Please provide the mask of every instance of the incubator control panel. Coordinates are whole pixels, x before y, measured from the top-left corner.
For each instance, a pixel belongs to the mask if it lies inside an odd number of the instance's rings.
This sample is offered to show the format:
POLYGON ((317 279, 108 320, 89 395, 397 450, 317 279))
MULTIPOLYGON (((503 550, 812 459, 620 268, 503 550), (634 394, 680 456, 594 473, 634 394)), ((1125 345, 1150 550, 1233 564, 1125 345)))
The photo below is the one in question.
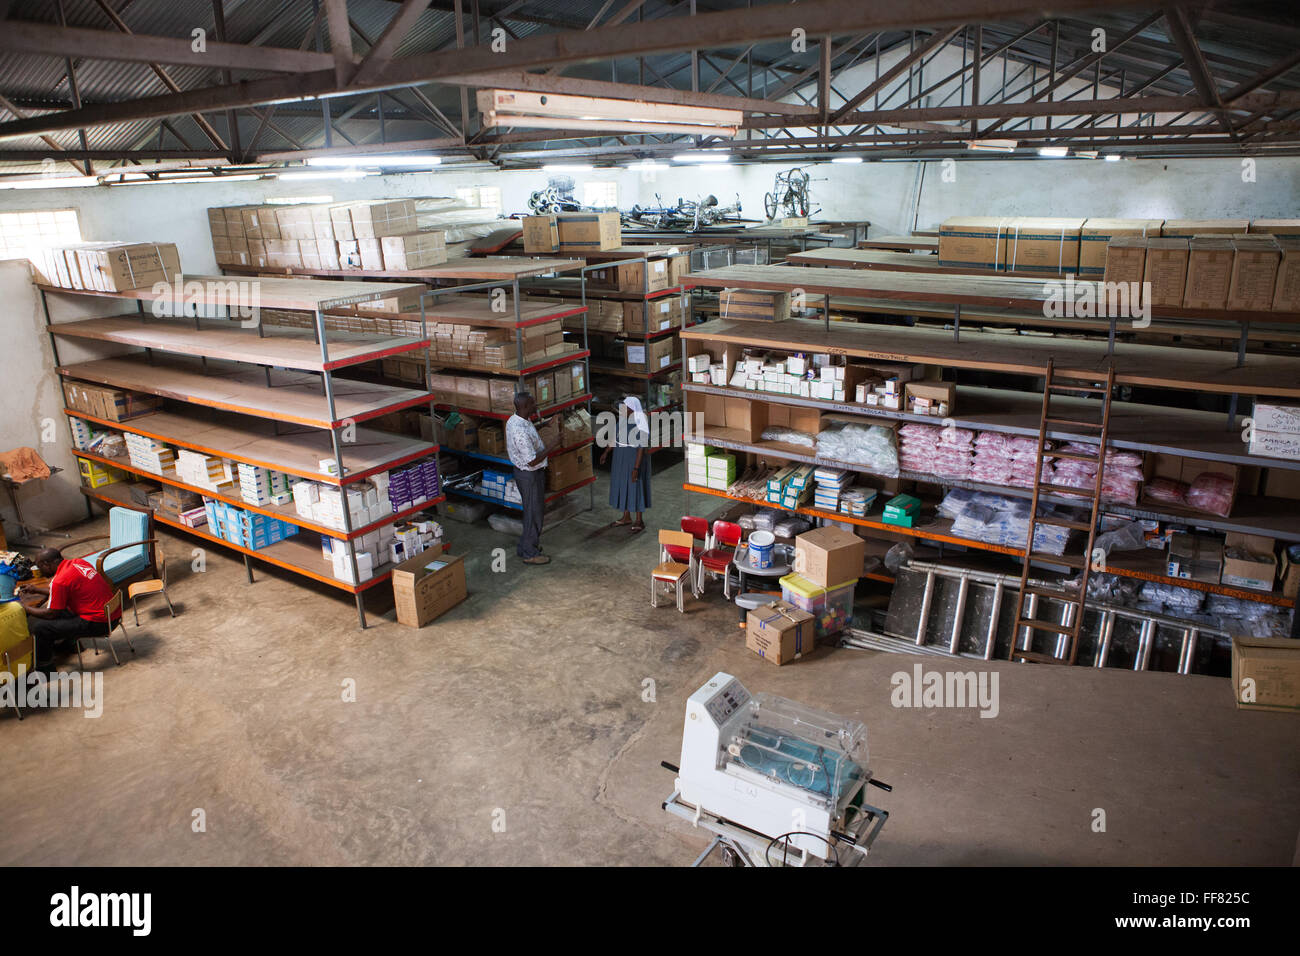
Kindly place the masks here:
POLYGON ((729 718, 750 701, 751 695, 737 679, 732 678, 705 702, 706 708, 715 725, 719 727, 723 726, 729 718))

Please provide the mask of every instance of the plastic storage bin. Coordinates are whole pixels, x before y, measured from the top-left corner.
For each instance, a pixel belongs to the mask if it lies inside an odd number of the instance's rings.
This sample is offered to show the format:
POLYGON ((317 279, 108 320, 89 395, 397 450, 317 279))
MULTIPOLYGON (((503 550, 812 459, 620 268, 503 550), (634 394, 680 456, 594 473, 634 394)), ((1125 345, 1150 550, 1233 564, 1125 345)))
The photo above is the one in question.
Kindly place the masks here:
POLYGON ((813 615, 815 636, 818 640, 841 632, 850 625, 852 618, 856 578, 827 588, 823 588, 792 572, 779 580, 784 600, 813 615))

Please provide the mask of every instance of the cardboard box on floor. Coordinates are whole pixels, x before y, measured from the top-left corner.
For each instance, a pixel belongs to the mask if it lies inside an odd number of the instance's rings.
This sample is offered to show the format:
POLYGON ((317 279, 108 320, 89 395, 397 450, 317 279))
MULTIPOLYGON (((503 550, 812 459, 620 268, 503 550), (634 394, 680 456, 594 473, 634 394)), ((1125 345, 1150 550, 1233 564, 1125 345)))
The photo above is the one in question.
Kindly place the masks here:
POLYGON ((1233 638, 1232 653, 1232 686, 1237 708, 1243 710, 1270 711, 1296 713, 1300 712, 1300 641, 1286 638, 1267 638, 1238 636, 1233 638))
POLYGON ((393 591, 398 623, 411 627, 423 627, 465 599, 468 594, 463 556, 453 556, 426 551, 398 564, 392 572, 393 591))
POLYGON ((833 587, 861 577, 866 553, 866 541, 850 532, 838 527, 826 526, 796 536, 794 572, 820 587, 833 587))
MULTIPOLYGON (((1079 258, 1079 274, 1081 278, 1098 278, 1108 271, 1109 245, 1115 238, 1143 239, 1161 236, 1162 219, 1087 218, 1080 229, 1079 258)), ((1141 272, 1134 278, 1115 281, 1141 281, 1141 272)), ((1143 243, 1125 248, 1146 248, 1143 243)))
POLYGON ((813 650, 815 645, 814 619, 811 614, 783 601, 775 602, 749 611, 747 616, 746 637, 746 647, 772 663, 782 665, 799 658, 813 650))

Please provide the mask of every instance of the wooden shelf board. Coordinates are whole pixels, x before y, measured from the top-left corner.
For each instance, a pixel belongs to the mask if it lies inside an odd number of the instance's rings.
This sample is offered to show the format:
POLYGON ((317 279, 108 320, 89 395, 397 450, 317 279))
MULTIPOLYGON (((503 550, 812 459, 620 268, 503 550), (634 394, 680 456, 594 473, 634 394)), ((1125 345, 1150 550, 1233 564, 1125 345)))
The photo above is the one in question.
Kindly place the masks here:
POLYGON ((320 460, 334 457, 329 434, 316 428, 289 434, 274 434, 272 421, 211 412, 207 418, 161 411, 120 422, 105 420, 74 410, 65 410, 65 414, 108 428, 138 434, 204 454, 222 457, 333 485, 348 484, 437 452, 439 446, 419 439, 358 427, 352 442, 342 443, 345 473, 342 478, 320 473, 317 466, 320 460))
MULTIPOLYGON (((255 285, 233 282, 228 276, 185 274, 164 291, 142 288, 117 292, 66 289, 61 287, 37 285, 42 291, 75 295, 86 295, 164 303, 174 308, 197 304, 251 308, 252 307, 309 311, 322 310, 395 296, 407 291, 423 289, 419 283, 392 284, 359 281, 329 282, 297 277, 266 277, 255 285), (180 302, 174 301, 176 291, 180 291, 180 302)), ((344 276, 356 276, 358 273, 339 273, 344 276)))
MULTIPOLYGON (((588 282, 586 290, 586 299, 600 299, 616 301, 647 301, 682 293, 684 287, 680 285, 646 292, 640 291, 626 291, 614 289, 594 287, 588 282)), ((577 295, 581 293, 581 277, 561 277, 559 278, 539 279, 528 283, 529 290, 539 294, 549 292, 556 294, 577 295)))
POLYGON ((1094 370, 1104 379, 1107 365, 1114 363, 1117 383, 1176 389, 1194 389, 1222 394, 1264 395, 1300 398, 1300 358, 1253 354, 1242 367, 1236 364, 1236 353, 1123 343, 1108 357, 1104 343, 1071 339, 1026 337, 1006 338, 986 336, 954 341, 952 334, 940 330, 834 323, 828 331, 820 320, 793 319, 781 322, 749 322, 718 319, 681 331, 682 339, 712 340, 787 351, 824 352, 880 361, 908 362, 1038 376, 1043 373, 1050 358, 1061 368, 1094 370))
MULTIPOLYGON (((836 295, 981 306, 1039 311, 1062 295, 1061 281, 1049 276, 1041 279, 1019 278, 996 274, 972 275, 927 274, 870 269, 825 268, 792 272, 788 266, 737 265, 686 275, 686 284, 698 287, 766 289, 785 292, 800 287, 809 296, 836 295)), ((1300 312, 1261 312, 1157 307, 1152 309, 1152 318, 1183 318, 1217 322, 1267 321, 1277 323, 1300 322, 1300 312)), ((1095 290, 1102 284, 1094 280, 1075 280, 1076 293, 1089 285, 1095 290)), ((1131 326, 1131 316, 1120 317, 1121 324, 1131 326)), ((1104 295, 1093 302, 1105 302, 1104 295)))
MULTIPOLYGON (((1023 559, 1023 550, 951 535, 952 520, 934 517, 921 526, 904 528, 868 518, 859 518, 814 508, 799 507, 794 509, 733 495, 719 490, 691 484, 683 484, 683 490, 750 504, 759 507, 787 511, 805 516, 845 522, 880 532, 959 546, 1023 559)), ((1164 566, 1164 558, 1156 553, 1149 557, 1135 551, 1108 555, 1107 571, 1117 575, 1186 587, 1282 607, 1293 607, 1295 602, 1277 592, 1262 592, 1162 575, 1151 569, 1164 566)), ((1048 559, 1034 562, 1057 567, 1048 559)), ((874 579, 893 580, 885 574, 874 579)))
POLYGON ((196 328, 192 321, 156 318, 142 321, 140 315, 132 314, 53 324, 48 328, 56 335, 109 342, 179 354, 317 372, 335 369, 428 347, 430 340, 407 337, 384 337, 326 330, 329 361, 322 361, 320 346, 309 331, 288 327, 262 326, 265 335, 259 336, 255 330, 241 328, 237 321, 205 320, 196 328))
POLYGON ((281 505, 259 505, 247 502, 239 496, 234 488, 227 492, 219 492, 188 484, 179 479, 174 468, 161 475, 134 466, 126 455, 117 458, 74 449, 73 453, 78 457, 84 458, 125 471, 140 478, 175 487, 206 497, 221 501, 245 510, 275 518, 308 530, 342 540, 357 539, 383 526, 406 518, 445 500, 442 496, 390 515, 353 530, 350 534, 342 529, 316 523, 299 515, 292 503, 281 505))
MULTIPOLYGON (((1239 428, 1227 429, 1224 414, 1187 409, 1113 401, 1111 407, 1109 446, 1140 451, 1153 451, 1248 466, 1300 470, 1300 461, 1272 458, 1248 454, 1239 428)), ((957 386, 957 410, 946 418, 959 427, 1037 437, 1042 395, 974 386, 957 386)), ((784 405, 815 408, 830 414, 863 416, 870 419, 939 425, 940 420, 933 417, 846 402, 837 402, 721 386, 683 383, 683 391, 759 400, 784 405)), ((1097 400, 1056 395, 1052 404, 1062 418, 1085 421, 1099 416, 1097 400)), ((1047 437, 1059 440, 1089 440, 1087 435, 1051 429, 1047 437)))
MULTIPOLYGON (((519 304, 520 319, 515 320, 513 303, 508 301, 506 313, 493 311, 488 296, 446 295, 432 300, 425 310, 426 319, 431 323, 435 322, 483 327, 513 329, 580 314, 586 310, 578 303, 561 304, 553 300, 521 297, 519 304)), ((413 316, 419 313, 408 313, 413 316)))
MULTIPOLYGON (((323 558, 319 539, 312 535, 297 535, 260 549, 249 549, 228 541, 201 528, 191 528, 165 515, 154 512, 155 521, 161 524, 322 583, 354 595, 388 581, 394 565, 387 564, 375 569, 374 577, 356 586, 334 578, 323 558)), ((81 488, 81 493, 111 506, 118 505, 145 511, 124 492, 111 484, 94 489, 81 488)))
POLYGON ((222 361, 210 361, 204 366, 197 361, 176 356, 155 357, 152 363, 144 355, 95 360, 61 367, 57 370, 64 376, 137 391, 242 414, 322 428, 334 428, 348 421, 358 422, 433 399, 429 392, 366 383, 332 377, 336 418, 331 420, 319 377, 307 373, 270 370, 271 386, 266 385, 264 370, 222 361))
POLYGON ((910 236, 883 236, 858 240, 856 248, 868 250, 872 249, 891 250, 928 250, 937 253, 939 244, 939 237, 926 235, 914 234, 910 236))
MULTIPOLYGON (((1289 499, 1237 495, 1232 516, 1226 518, 1168 506, 1158 507, 1140 500, 1136 506, 1103 500, 1101 510, 1108 513, 1188 525, 1218 531, 1235 531, 1266 536, 1285 541, 1300 541, 1300 510, 1289 499)), ((816 457, 807 447, 771 441, 749 442, 744 434, 735 429, 711 427, 688 435, 688 440, 735 451, 826 467, 849 470, 880 478, 893 477, 922 483, 974 490, 1008 497, 1031 498, 1032 489, 990 484, 902 470, 895 476, 881 475, 858 464, 816 457)), ((1044 494, 1039 495, 1040 502, 1079 508, 1087 507, 1087 499, 1044 494)))
POLYGON ((529 374, 569 362, 582 360, 590 355, 590 350, 576 349, 561 355, 544 358, 527 365, 521 370, 512 365, 503 367, 462 363, 450 363, 438 358, 431 353, 430 360, 435 371, 466 371, 501 376, 515 377, 529 374))

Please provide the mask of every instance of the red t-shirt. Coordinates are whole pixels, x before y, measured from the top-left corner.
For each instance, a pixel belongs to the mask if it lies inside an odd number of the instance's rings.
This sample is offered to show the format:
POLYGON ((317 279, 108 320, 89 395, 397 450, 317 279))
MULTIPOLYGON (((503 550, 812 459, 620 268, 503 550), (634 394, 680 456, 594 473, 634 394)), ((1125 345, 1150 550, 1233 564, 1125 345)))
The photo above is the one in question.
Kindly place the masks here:
POLYGON ((60 564, 50 583, 48 607, 55 610, 67 610, 85 620, 105 623, 104 606, 113 596, 114 591, 108 580, 86 561, 79 559, 67 559, 60 564))

